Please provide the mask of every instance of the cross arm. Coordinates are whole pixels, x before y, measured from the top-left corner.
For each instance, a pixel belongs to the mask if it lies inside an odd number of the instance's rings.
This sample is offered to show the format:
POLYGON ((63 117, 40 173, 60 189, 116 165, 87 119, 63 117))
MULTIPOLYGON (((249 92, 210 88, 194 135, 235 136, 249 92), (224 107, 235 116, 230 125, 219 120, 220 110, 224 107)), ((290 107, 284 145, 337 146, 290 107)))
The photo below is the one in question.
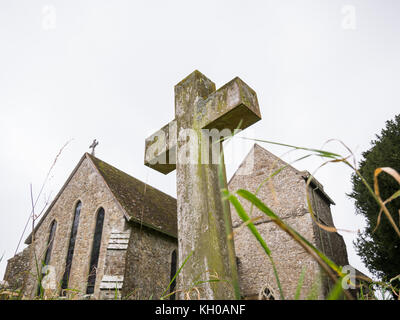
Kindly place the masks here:
POLYGON ((220 130, 227 129, 233 130, 238 128, 238 127, 241 122, 240 129, 245 129, 261 119, 261 117, 256 92, 240 79, 241 78, 236 77, 219 89, 211 94, 206 99, 197 101, 196 112, 196 118, 200 123, 200 127, 206 129, 216 129, 220 130))
POLYGON ((176 150, 177 128, 177 124, 175 119, 153 134, 145 140, 145 155, 144 164, 149 167, 158 171, 164 174, 168 174, 176 169, 176 150))
MULTIPOLYGON (((211 93, 205 99, 199 98, 194 106, 194 116, 193 120, 198 123, 195 127, 205 129, 215 129, 219 130, 228 129, 232 131, 236 129, 245 129, 261 119, 261 116, 256 93, 245 83, 240 78, 236 77, 219 89, 211 93)), ((176 169, 177 141, 177 121, 175 119, 147 138, 145 142, 145 155, 144 164, 164 174, 168 174, 176 169)))

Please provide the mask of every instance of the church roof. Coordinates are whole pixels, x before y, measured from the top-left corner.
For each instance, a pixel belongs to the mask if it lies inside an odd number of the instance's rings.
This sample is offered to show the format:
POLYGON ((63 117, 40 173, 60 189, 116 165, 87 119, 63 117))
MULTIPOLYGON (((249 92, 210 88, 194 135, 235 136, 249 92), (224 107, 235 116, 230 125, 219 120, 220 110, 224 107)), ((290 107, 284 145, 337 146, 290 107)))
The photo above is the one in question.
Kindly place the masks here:
MULTIPOLYGON (((87 153, 85 153, 82 157, 69 177, 40 220, 35 227, 35 232, 40 226, 82 163, 87 158, 92 163, 104 180, 108 188, 120 205, 128 221, 132 221, 156 230, 176 238, 177 236, 177 204, 176 199, 141 181, 116 168, 109 164, 87 153)), ((25 241, 26 244, 30 244, 32 240, 32 232, 25 241)))
POLYGON ((105 162, 91 155, 87 154, 97 169, 104 179, 107 185, 127 215, 129 220, 144 225, 162 232, 177 238, 177 204, 176 199, 141 181, 135 178, 105 162))

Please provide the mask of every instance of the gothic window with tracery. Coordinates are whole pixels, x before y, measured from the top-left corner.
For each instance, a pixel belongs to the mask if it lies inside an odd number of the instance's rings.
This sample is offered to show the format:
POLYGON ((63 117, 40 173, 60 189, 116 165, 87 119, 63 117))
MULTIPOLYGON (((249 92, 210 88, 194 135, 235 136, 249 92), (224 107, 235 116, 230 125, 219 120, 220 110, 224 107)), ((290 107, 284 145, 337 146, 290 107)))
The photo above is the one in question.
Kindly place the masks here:
MULTIPOLYGON (((171 281, 174 277, 177 271, 177 254, 175 249, 172 253, 171 258, 171 268, 170 279, 171 281)), ((175 290, 176 284, 176 280, 175 278, 170 287, 170 293, 174 292, 175 290)), ((170 300, 175 300, 175 293, 170 296, 170 300)))
POLYGON ((50 232, 47 244, 47 247, 45 257, 43 263, 43 265, 49 265, 50 260, 51 256, 52 249, 55 235, 57 226, 57 221, 55 220, 53 220, 50 227, 50 232))
POLYGON ((261 290, 259 299, 262 300, 275 300, 275 296, 274 291, 271 287, 267 285, 261 290))
POLYGON ((105 212, 103 208, 100 208, 97 214, 95 230, 93 240, 92 250, 91 255, 89 273, 87 287, 87 294, 91 294, 94 293, 94 289, 96 280, 97 269, 99 257, 101 242, 103 228, 104 218, 105 212))
MULTIPOLYGON (((45 266, 49 265, 50 261, 53 244, 57 226, 57 221, 53 220, 50 226, 50 230, 49 237, 47 243, 46 251, 44 259, 42 263, 41 275, 41 279, 43 279, 46 275, 46 270, 45 266)), ((39 282, 38 288, 37 295, 40 295, 43 291, 43 289, 40 283, 39 282)))
POLYGON ((79 223, 79 219, 82 206, 81 200, 76 204, 74 216, 71 232, 70 238, 67 255, 65 271, 62 279, 61 288, 61 295, 65 296, 66 295, 66 291, 64 290, 68 288, 68 284, 71 268, 71 267, 74 251, 78 228, 79 223))

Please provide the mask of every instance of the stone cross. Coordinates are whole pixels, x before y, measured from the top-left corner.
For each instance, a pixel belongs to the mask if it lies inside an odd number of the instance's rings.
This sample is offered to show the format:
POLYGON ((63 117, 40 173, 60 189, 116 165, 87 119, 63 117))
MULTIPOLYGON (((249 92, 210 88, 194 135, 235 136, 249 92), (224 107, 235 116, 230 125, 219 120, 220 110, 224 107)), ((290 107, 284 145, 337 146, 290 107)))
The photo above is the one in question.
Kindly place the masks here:
POLYGON ((235 251, 233 241, 228 236, 232 231, 230 208, 229 203, 221 198, 221 188, 227 188, 225 168, 223 161, 222 144, 219 139, 210 144, 210 137, 221 136, 221 132, 229 133, 238 128, 244 129, 261 119, 256 93, 239 78, 234 79, 217 90, 213 82, 196 70, 175 86, 175 119, 147 139, 145 145, 145 165, 166 174, 176 169, 177 173, 178 258, 179 266, 192 253, 178 277, 179 298, 186 298, 182 292, 192 293, 191 299, 198 297, 209 300, 222 299, 239 299, 239 290, 235 251), (195 285, 199 281, 208 281, 200 285, 195 285), (193 286, 198 286, 199 292, 193 286), (218 279, 223 281, 209 281, 218 279), (219 176, 222 172, 222 181, 219 176))
POLYGON ((95 138, 92 143, 89 147, 91 149, 92 149, 91 155, 92 153, 93 157, 95 154, 95 149, 99 143, 98 142, 95 138))

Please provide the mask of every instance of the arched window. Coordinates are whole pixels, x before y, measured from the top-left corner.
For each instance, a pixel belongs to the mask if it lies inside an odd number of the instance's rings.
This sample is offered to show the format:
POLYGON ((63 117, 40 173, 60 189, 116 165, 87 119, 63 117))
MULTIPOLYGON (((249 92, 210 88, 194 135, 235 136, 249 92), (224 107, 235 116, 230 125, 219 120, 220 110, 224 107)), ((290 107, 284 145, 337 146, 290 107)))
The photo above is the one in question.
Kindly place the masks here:
MULTIPOLYGON (((170 281, 173 279, 177 271, 177 254, 175 249, 172 253, 171 258, 171 266, 170 281)), ((176 280, 175 278, 170 287, 170 293, 174 292, 175 290, 176 284, 176 280)), ((170 300, 175 300, 175 293, 170 296, 170 300)))
POLYGON ((55 235, 57 226, 57 221, 55 220, 53 220, 50 227, 50 231, 48 240, 47 245, 47 247, 44 260, 43 263, 43 265, 49 265, 50 260, 51 256, 52 249, 55 235))
POLYGON ((68 287, 68 283, 71 269, 71 267, 74 251, 79 222, 79 219, 82 206, 82 203, 79 201, 76 206, 75 209, 74 217, 72 227, 69 244, 67 255, 65 271, 62 279, 61 288, 62 292, 61 293, 64 297, 66 294, 65 289, 69 288, 68 287))
POLYGON ((96 280, 97 269, 99 257, 101 242, 104 218, 105 212, 103 208, 100 208, 97 214, 95 230, 93 240, 92 250, 91 255, 89 273, 87 287, 87 294, 93 294, 96 280))
POLYGON ((259 300, 275 300, 275 293, 273 289, 269 286, 267 285, 265 286, 264 286, 260 293, 259 298, 259 300))
MULTIPOLYGON (((44 278, 46 274, 46 270, 45 266, 49 265, 55 235, 57 226, 57 224, 56 220, 53 220, 50 226, 50 230, 45 253, 44 260, 42 261, 41 278, 42 279, 44 278)), ((43 289, 40 282, 39 282, 37 295, 41 295, 43 293, 43 289)))

